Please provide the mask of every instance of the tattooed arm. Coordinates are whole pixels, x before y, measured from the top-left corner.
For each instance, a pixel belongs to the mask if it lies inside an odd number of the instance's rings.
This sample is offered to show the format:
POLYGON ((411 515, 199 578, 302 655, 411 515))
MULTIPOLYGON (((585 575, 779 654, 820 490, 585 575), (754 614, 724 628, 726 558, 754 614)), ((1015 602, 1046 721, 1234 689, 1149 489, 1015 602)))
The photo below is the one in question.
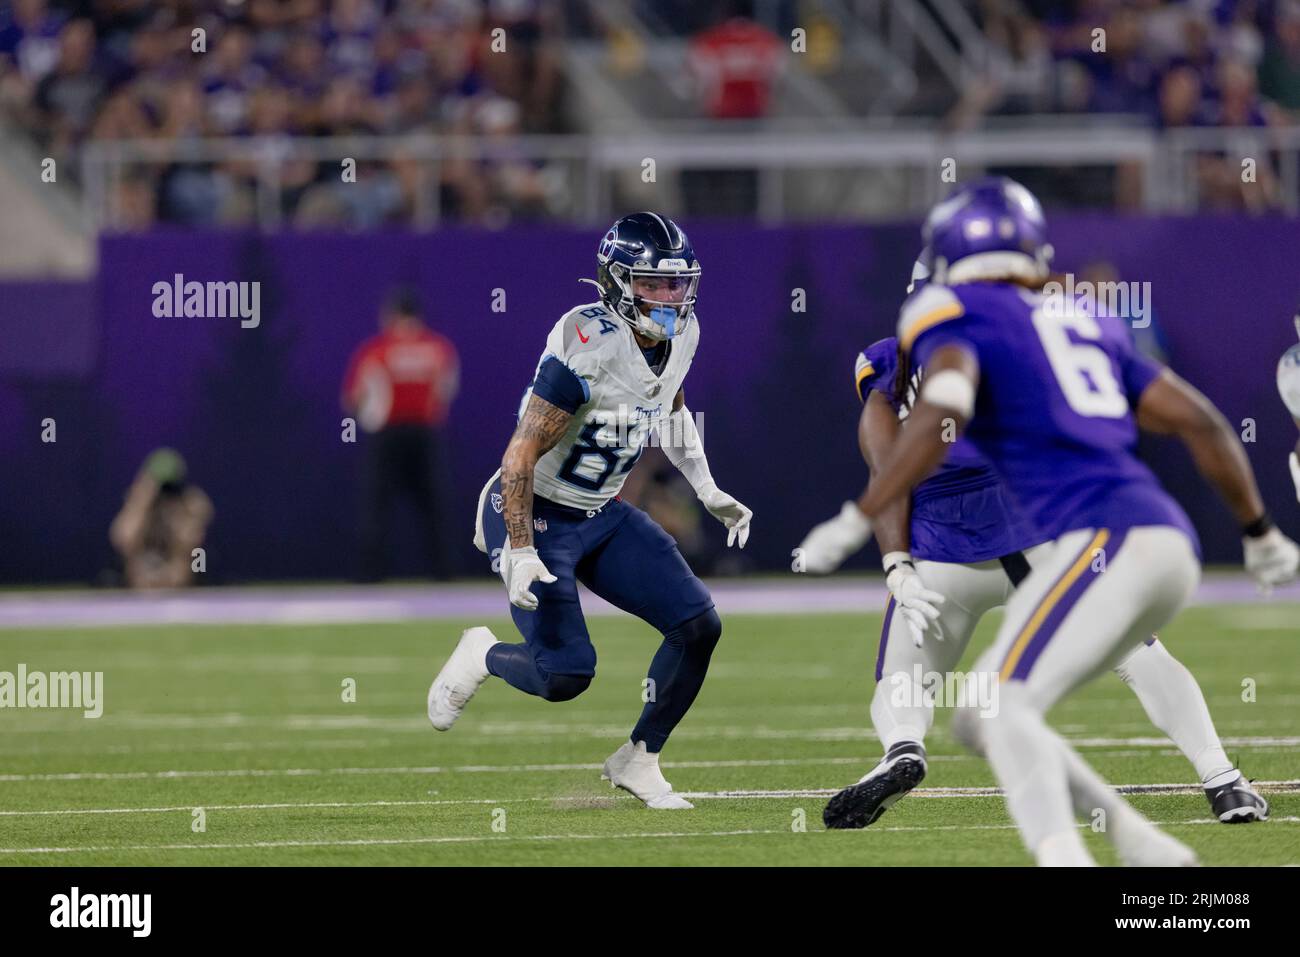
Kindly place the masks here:
POLYGON ((532 504, 533 500, 534 469, 539 458, 553 448, 569 428, 572 414, 533 394, 503 456, 501 472, 501 485, 504 502, 503 513, 512 549, 533 546, 532 504))

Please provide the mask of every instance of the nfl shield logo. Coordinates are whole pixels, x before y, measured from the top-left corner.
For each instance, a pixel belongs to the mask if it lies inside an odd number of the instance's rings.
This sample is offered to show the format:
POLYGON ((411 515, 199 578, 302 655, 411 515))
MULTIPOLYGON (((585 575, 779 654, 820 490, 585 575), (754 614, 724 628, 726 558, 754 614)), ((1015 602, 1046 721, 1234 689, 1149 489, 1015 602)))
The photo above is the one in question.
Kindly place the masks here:
POLYGON ((490 498, 492 507, 496 513, 501 513, 503 509, 503 498, 501 494, 493 491, 490 498))
POLYGON ((540 533, 547 531, 547 523, 545 519, 541 518, 536 518, 534 521, 535 530, 540 533))

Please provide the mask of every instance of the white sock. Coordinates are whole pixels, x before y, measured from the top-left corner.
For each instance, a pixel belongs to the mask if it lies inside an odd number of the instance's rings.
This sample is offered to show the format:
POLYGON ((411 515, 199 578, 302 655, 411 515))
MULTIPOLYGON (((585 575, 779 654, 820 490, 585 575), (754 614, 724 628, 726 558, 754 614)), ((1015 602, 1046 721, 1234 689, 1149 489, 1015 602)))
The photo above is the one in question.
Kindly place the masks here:
POLYGON ((1210 780, 1235 769, 1223 748, 1211 718, 1202 692, 1193 675, 1158 640, 1150 645, 1141 644, 1114 670, 1133 689, 1153 725, 1170 737, 1193 765, 1201 781, 1208 786, 1210 780))
POLYGON ((1141 854, 1149 841, 1158 838, 1159 830, 1101 778, 1065 740, 1049 727, 1048 732, 1057 744, 1066 772, 1075 814, 1092 826, 1099 823, 1101 832, 1123 857, 1130 859, 1141 854), (1098 810, 1104 815, 1098 819, 1098 810))
POLYGON ((911 680, 910 676, 900 672, 896 674, 884 674, 876 686, 871 705, 871 715, 874 727, 886 753, 895 745, 905 741, 922 743, 933 720, 933 707, 926 703, 922 686, 911 680))
POLYGON ((1071 834, 1081 841, 1076 831, 1066 767, 1060 749, 1040 715, 1031 707, 1016 702, 1005 685, 998 715, 984 718, 982 729, 986 755, 1005 794, 1008 810, 1019 829, 1025 846, 1037 855, 1045 840, 1054 839, 1051 848, 1068 846, 1070 841, 1058 835, 1071 834))

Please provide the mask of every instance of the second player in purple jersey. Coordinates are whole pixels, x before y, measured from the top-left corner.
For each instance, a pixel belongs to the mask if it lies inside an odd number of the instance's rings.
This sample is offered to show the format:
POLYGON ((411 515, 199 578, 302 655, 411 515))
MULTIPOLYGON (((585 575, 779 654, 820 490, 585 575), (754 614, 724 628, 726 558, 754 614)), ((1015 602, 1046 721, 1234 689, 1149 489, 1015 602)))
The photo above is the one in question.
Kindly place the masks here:
MULTIPOLYGON (((1047 539, 1019 517, 996 472, 971 441, 962 436, 953 443, 943 464, 912 491, 910 519, 911 555, 922 560, 963 564, 992 560, 1030 548, 1047 539)), ((905 420, 920 374, 914 369, 907 385, 908 397, 896 394, 898 363, 897 340, 892 337, 877 341, 858 355, 856 379, 859 396, 865 404, 873 390, 882 394, 901 418, 905 420)))

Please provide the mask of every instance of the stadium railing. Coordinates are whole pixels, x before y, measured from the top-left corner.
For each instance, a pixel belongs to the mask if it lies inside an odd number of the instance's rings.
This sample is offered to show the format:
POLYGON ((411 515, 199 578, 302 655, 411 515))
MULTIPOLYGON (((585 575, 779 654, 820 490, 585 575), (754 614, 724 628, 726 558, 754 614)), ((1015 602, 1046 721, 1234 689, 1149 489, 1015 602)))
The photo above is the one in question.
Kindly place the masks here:
POLYGON ((869 189, 872 178, 884 173, 903 177, 904 189, 894 188, 860 218, 897 219, 919 215, 945 192, 953 175, 962 181, 982 169, 1034 169, 1084 167, 1137 169, 1141 184, 1140 207, 1147 212, 1187 212, 1200 207, 1196 164, 1207 156, 1243 168, 1252 160, 1254 176, 1274 179, 1277 186, 1269 207, 1300 212, 1300 129, 1211 128, 1158 131, 1125 123, 1064 125, 1054 116, 1022 127, 950 134, 898 128, 824 132, 758 127, 736 132, 687 132, 607 136, 596 135, 492 137, 415 135, 395 137, 257 138, 95 141, 84 146, 80 158, 83 210, 91 229, 121 229, 114 188, 129 171, 181 164, 198 167, 240 163, 256 169, 256 199, 250 220, 266 230, 285 227, 282 171, 291 163, 331 164, 340 170, 344 159, 382 164, 400 159, 415 164, 426 187, 417 191, 409 224, 422 229, 435 228, 444 217, 437 187, 440 166, 452 160, 476 164, 521 163, 550 171, 556 199, 548 208, 548 217, 596 224, 610 218, 622 203, 647 190, 647 160, 653 160, 653 182, 673 184, 687 171, 753 171, 757 179, 755 216, 764 223, 846 216, 841 200, 812 199, 791 186, 836 176, 845 190, 869 189))

